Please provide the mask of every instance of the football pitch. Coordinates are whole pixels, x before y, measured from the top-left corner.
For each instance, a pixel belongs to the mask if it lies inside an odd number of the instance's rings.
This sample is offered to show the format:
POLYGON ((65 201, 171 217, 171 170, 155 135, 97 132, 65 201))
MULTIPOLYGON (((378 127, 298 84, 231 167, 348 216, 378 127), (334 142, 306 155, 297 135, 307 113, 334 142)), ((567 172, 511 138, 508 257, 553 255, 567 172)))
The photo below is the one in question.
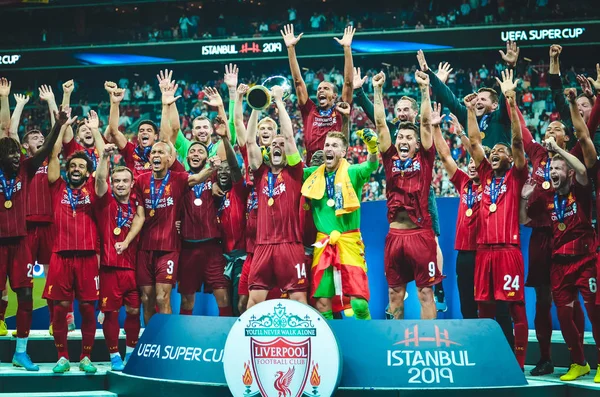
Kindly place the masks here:
MULTIPOLYGON (((34 278, 33 299, 33 308, 34 310, 38 308, 46 306, 46 301, 42 297, 43 290, 45 285, 45 278, 34 278)), ((6 313, 6 317, 10 317, 15 315, 17 310, 17 298, 15 293, 8 286, 8 303, 8 307, 6 313)))

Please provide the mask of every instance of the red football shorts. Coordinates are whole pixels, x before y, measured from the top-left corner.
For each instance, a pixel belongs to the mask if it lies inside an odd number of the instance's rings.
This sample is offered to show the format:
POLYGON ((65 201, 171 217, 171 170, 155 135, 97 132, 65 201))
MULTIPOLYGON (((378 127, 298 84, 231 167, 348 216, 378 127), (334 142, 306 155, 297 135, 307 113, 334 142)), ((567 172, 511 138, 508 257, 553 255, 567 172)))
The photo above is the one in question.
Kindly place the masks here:
POLYGON ((441 282, 443 277, 437 265, 437 247, 435 239, 435 235, 432 229, 415 229, 405 230, 390 228, 385 240, 384 257, 385 273, 388 284, 390 288, 394 288, 405 285, 414 280, 418 288, 430 287, 441 282))
POLYGON ((133 308, 140 308, 140 296, 137 287, 135 270, 131 269, 105 266, 101 266, 99 271, 100 281, 100 308, 102 312, 118 311, 124 305, 133 308))
POLYGON ((27 238, 26 236, 27 245, 31 252, 31 260, 34 265, 36 261, 40 264, 46 265, 49 264, 52 253, 52 246, 53 242, 52 227, 52 223, 45 223, 27 222, 27 238))
POLYGON ((596 302, 596 292, 597 288, 596 281, 596 264, 597 256, 595 252, 587 255, 571 257, 564 256, 560 256, 553 258, 551 270, 551 282, 553 299, 557 307, 565 306, 578 299, 578 292, 582 295, 584 302, 596 302))
POLYGON ((552 228, 532 228, 531 236, 529 246, 529 265, 526 286, 532 287, 549 286, 550 284, 550 275, 552 259, 552 228))
POLYGON ((475 264, 475 301, 492 301, 496 300, 505 301, 524 301, 523 283, 524 275, 524 267, 523 258, 520 250, 517 246, 509 245, 481 245, 477 248, 475 264))
POLYGON ((7 276, 10 281, 10 285, 13 290, 17 288, 33 288, 33 266, 31 263, 31 255, 26 243, 26 238, 22 237, 0 239, 3 242, 0 245, 0 288, 3 289, 6 284, 7 276))
POLYGON ((59 301, 71 301, 75 299, 82 301, 94 301, 98 300, 100 279, 99 278, 98 259, 94 251, 81 251, 67 254, 55 253, 52 254, 49 265, 50 265, 45 288, 43 298, 59 301))
POLYGON ((139 250, 137 256, 137 281, 138 287, 145 286, 153 286, 158 283, 175 285, 177 281, 177 271, 179 255, 179 251, 159 251, 139 250))
POLYGON ((205 285, 204 292, 209 293, 216 289, 225 289, 229 287, 229 281, 224 275, 226 263, 223 253, 222 245, 215 239, 201 242, 182 242, 182 249, 179 257, 178 280, 178 292, 181 294, 190 295, 195 293, 201 291, 203 283, 205 285))
MULTIPOLYGON (((253 253, 247 253, 246 259, 243 265, 238 286, 238 295, 248 296, 249 294, 248 280, 249 278, 250 269, 252 265, 253 257, 253 253)), ((280 289, 276 287, 269 291, 266 300, 277 299, 284 297, 280 289)))
POLYGON ((306 271, 302 272, 301 269, 305 269, 304 262, 304 246, 300 243, 279 243, 281 244, 256 245, 250 269, 248 282, 250 290, 269 290, 277 286, 283 292, 299 292, 308 290, 308 280, 306 275, 306 271))

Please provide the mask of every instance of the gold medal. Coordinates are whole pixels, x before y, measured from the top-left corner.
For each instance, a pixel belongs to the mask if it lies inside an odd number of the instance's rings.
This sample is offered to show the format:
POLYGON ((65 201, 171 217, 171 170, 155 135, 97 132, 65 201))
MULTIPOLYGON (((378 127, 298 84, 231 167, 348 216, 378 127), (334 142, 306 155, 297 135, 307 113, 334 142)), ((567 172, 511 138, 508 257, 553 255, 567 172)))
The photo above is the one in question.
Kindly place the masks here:
POLYGON ((466 215, 467 217, 471 217, 473 213, 473 210, 470 208, 469 207, 466 211, 466 215))
POLYGON ((308 203, 304 203, 303 205, 303 209, 306 211, 309 211, 310 209, 310 205, 308 203))
POLYGON ((144 165, 144 169, 149 169, 151 165, 149 162, 146 162, 144 165))
POLYGON ((560 231, 565 231, 566 229, 566 224, 562 222, 561 221, 558 225, 559 232, 560 231))
POLYGON ((155 215, 155 210, 153 209, 152 208, 149 212, 149 216, 152 217, 155 215))
POLYGON ((113 231, 114 235, 116 236, 120 235, 122 230, 121 229, 120 227, 115 227, 113 231))
POLYGON ((492 213, 496 212, 497 208, 497 205, 495 203, 491 203, 489 207, 489 211, 492 213))
POLYGON ((8 209, 12 208, 13 204, 11 200, 6 200, 4 204, 4 206, 7 210, 8 209))
POLYGON ((549 189, 551 185, 549 181, 544 181, 542 184, 542 188, 545 190, 548 190, 549 189))
POLYGON ((327 200, 327 206, 332 207, 335 205, 335 201, 334 200, 330 198, 330 199, 327 200))
POLYGON ((480 132, 480 134, 481 140, 485 139, 485 135, 486 136, 484 132, 480 132))
POLYGON ((202 200, 200 198, 196 198, 194 201, 194 205, 197 206, 201 206, 202 204, 202 200))
POLYGON ((267 206, 273 206, 274 202, 274 200, 271 196, 268 200, 267 204, 269 205, 267 206))

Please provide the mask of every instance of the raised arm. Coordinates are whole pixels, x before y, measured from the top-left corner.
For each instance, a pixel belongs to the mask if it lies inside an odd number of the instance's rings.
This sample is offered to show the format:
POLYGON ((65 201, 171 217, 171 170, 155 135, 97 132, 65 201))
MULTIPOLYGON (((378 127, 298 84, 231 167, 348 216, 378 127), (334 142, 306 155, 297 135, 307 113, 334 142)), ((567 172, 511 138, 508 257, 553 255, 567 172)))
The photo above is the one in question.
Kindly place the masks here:
MULTIPOLYGON (((109 140, 116 144, 116 145, 119 150, 123 150, 127 144, 127 139, 119 129, 120 108, 120 104, 123 99, 124 95, 124 89, 118 88, 113 88, 109 93, 110 97, 110 101, 109 126, 107 130, 110 137, 109 140)), ((106 89, 106 84, 111 82, 104 83, 106 89)))
POLYGON ((242 179, 242 172, 238 162, 237 157, 234 150, 229 138, 229 132, 228 130, 229 124, 226 118, 224 119, 220 116, 215 117, 215 133, 220 137, 223 142, 223 146, 225 151, 226 159, 231 171, 231 176, 233 183, 237 182, 242 179))
POLYGON ((429 77, 424 71, 417 70, 415 75, 421 94, 420 128, 421 146, 423 149, 428 150, 432 147, 433 142, 432 137, 431 108, 431 104, 429 92, 429 77))
POLYGON ((521 192, 521 198, 519 208, 519 224, 525 225, 529 223, 531 219, 528 215, 529 202, 532 195, 535 189, 535 185, 532 179, 529 179, 524 185, 521 192))
POLYGON ((506 92, 505 95, 509 104, 511 113, 512 148, 512 153, 515 169, 522 169, 527 166, 527 161, 525 157, 522 130, 521 124, 517 113, 516 92, 512 90, 506 92))
MULTIPOLYGON (((275 104, 278 110, 281 134, 285 140, 285 147, 286 157, 290 163, 290 158, 293 157, 300 158, 299 152, 297 147, 291 120, 283 100, 283 88, 279 86, 275 86, 271 90, 275 104)), ((296 164, 290 164, 292 166, 296 164)))
POLYGON ((54 94, 51 87, 47 85, 43 85, 39 87, 39 97, 41 100, 46 102, 48 107, 51 121, 51 126, 54 126, 55 122, 55 112, 58 113, 58 108, 54 94))
POLYGON ((570 168, 572 168, 575 172, 575 176, 578 183, 585 186, 589 183, 589 179, 587 175, 587 171, 586 167, 579 159, 557 145, 554 137, 550 137, 550 138, 544 141, 544 145, 548 150, 556 153, 563 157, 570 168))
POLYGON ((579 112, 576 102, 576 90, 573 88, 569 88, 565 90, 565 95, 569 104, 572 123, 575 131, 575 135, 580 143, 586 168, 590 169, 593 168, 597 160, 597 154, 587 126, 579 112))
POLYGON ((475 107, 477 100, 477 94, 473 93, 468 95, 463 99, 466 106, 468 118, 467 126, 470 148, 470 152, 474 160, 476 167, 478 167, 485 159, 485 153, 483 149, 481 135, 475 112, 475 107))
POLYGON ((99 119, 97 114, 94 110, 90 110, 88 116, 85 120, 85 124, 91 131, 94 138, 96 151, 100 154, 104 152, 105 143, 101 133, 99 129, 99 119))
POLYGON ((296 56, 295 47, 302 36, 303 32, 296 37, 294 34, 294 27, 292 23, 284 26, 281 32, 285 44, 287 48, 291 74, 294 81, 294 83, 299 106, 305 105, 309 98, 307 88, 302 76, 300 68, 296 56))
POLYGON ((342 132, 345 136, 347 141, 349 141, 351 119, 351 107, 348 103, 344 102, 340 102, 336 105, 336 109, 342 114, 342 132))
POLYGON ((132 224, 129 231, 123 242, 117 242, 115 245, 115 249, 120 256, 128 248, 131 243, 137 236, 140 232, 142 228, 145 221, 145 211, 144 206, 138 205, 136 209, 136 213, 132 221, 132 224))
POLYGON ((354 73, 353 61, 351 45, 354 34, 356 30, 353 26, 346 26, 342 39, 334 38, 343 48, 344 54, 344 86, 343 84, 341 99, 348 104, 352 104, 353 94, 353 71, 354 73))
MULTIPOLYGON (((217 108, 218 117, 222 118, 223 120, 227 120, 227 116, 225 112, 224 105, 222 98, 218 90, 212 87, 206 87, 204 90, 206 100, 203 101, 203 103, 209 106, 217 108)), ((217 154, 222 161, 226 161, 226 154, 223 145, 217 145, 217 154)))
MULTIPOLYGON (((62 108, 70 108, 71 95, 74 89, 74 83, 72 79, 62 84, 63 92, 63 98, 61 104, 62 108)), ((68 143, 72 141, 74 137, 74 133, 73 129, 71 125, 69 125, 66 130, 62 140, 63 143, 68 143)))
POLYGON ((9 136, 15 140, 20 141, 18 131, 22 113, 25 106, 31 97, 20 94, 13 94, 16 101, 16 105, 13 111, 12 117, 11 118, 11 122, 9 130, 9 136))
POLYGON ((10 108, 9 99, 11 84, 11 82, 4 77, 0 79, 0 137, 9 136, 9 130, 11 125, 10 108))
MULTIPOLYGON (((51 184, 57 181, 60 177, 60 167, 59 156, 62 150, 62 143, 64 135, 67 129, 76 121, 77 117, 70 118, 71 112, 71 108, 64 108, 61 106, 60 110, 55 115, 56 122, 49 136, 45 141, 43 147, 33 156, 35 157, 39 155, 39 162, 40 166, 45 158, 48 157, 48 179, 49 183, 51 184), (51 151, 49 158, 48 155, 51 151)), ((33 169, 35 164, 30 167, 33 169)), ((39 168, 39 164, 36 169, 39 168)))
POLYGON ((234 107, 233 118, 235 127, 237 134, 237 141, 240 147, 245 147, 247 140, 247 135, 246 126, 244 125, 243 106, 244 97, 247 92, 249 87, 244 84, 240 84, 236 91, 236 98, 234 107))
POLYGON ((224 81, 228 88, 229 98, 228 114, 229 126, 229 131, 230 135, 229 140, 232 146, 236 144, 237 138, 237 131, 236 129, 233 115, 236 102, 237 96, 236 90, 238 81, 238 73, 239 73, 237 65, 229 63, 231 64, 225 66, 224 81))
POLYGON ((392 145, 390 131, 386 122, 385 111, 383 103, 383 95, 382 88, 385 82, 385 74, 382 71, 373 77, 374 101, 374 114, 376 129, 378 137, 378 145, 381 153, 385 153, 389 148, 392 145))
POLYGON ((108 189, 108 181, 110 162, 111 155, 118 152, 115 144, 106 144, 104 148, 103 152, 101 152, 100 161, 97 166, 96 172, 95 185, 95 189, 97 197, 103 197, 107 193, 108 189))
POLYGON ((248 121, 247 132, 247 140, 246 145, 248 153, 248 159, 249 165, 252 170, 257 170, 261 166, 263 162, 263 158, 262 153, 258 145, 257 140, 257 130, 258 116, 260 111, 253 109, 251 113, 250 117, 248 121))
POLYGON ((459 137, 462 145, 466 151, 470 154, 470 143, 469 138, 463 127, 456 116, 452 113, 450 113, 449 116, 451 118, 451 122, 454 128, 451 133, 459 137))
POLYGON ((161 85, 162 99, 162 109, 160 129, 160 139, 175 144, 179 130, 177 124, 175 127, 171 124, 170 117, 172 111, 172 107, 176 107, 175 102, 182 96, 174 96, 179 86, 174 82, 172 82, 168 85, 161 85))
POLYGON ((445 116, 441 115, 442 107, 440 103, 434 103, 431 118, 431 123, 433 127, 433 139, 436 150, 449 177, 452 178, 458 169, 457 165, 451 154, 450 149, 442 134, 440 126, 442 121, 445 116))
POLYGON ((451 112, 457 116, 460 123, 466 126, 467 122, 467 111, 464 105, 458 100, 454 94, 436 75, 428 66, 425 56, 422 50, 418 50, 417 57, 421 71, 425 72, 429 75, 432 92, 438 102, 443 103, 451 112))

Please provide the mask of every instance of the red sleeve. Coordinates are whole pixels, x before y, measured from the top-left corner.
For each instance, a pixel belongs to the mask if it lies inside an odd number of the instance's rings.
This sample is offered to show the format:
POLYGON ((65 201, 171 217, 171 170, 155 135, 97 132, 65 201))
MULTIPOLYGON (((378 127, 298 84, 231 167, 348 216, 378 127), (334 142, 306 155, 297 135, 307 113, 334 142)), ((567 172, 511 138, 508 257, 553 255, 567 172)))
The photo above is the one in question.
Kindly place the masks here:
MULTIPOLYGON (((531 158, 532 156, 532 152, 536 148, 532 145, 536 144, 530 131, 527 127, 522 113, 517 106, 517 111, 520 122, 524 145, 524 149, 527 155, 531 158)), ((507 112, 509 119, 512 120, 511 117, 510 107, 506 99, 507 112)))
POLYGON ((539 216, 539 214, 548 212, 546 204, 549 196, 549 190, 545 190, 540 188, 536 186, 529 200, 528 199, 527 213, 530 218, 535 218, 539 216))
POLYGON ((590 117, 587 124, 589 131, 591 139, 593 140, 595 132, 600 124, 600 94, 596 96, 594 105, 591 112, 590 117))
POLYGON ((128 167, 131 168, 133 167, 133 155, 135 150, 135 146, 131 142, 127 142, 125 146, 120 152, 120 153, 128 167))
POLYGON ((455 189, 460 193, 460 191, 464 185, 468 182, 469 178, 467 174, 463 171, 461 169, 457 169, 452 178, 450 178, 450 182, 454 185, 455 189))
POLYGON ((138 204, 143 206, 143 187, 145 179, 145 175, 149 175, 150 173, 146 174, 139 175, 134 185, 133 193, 135 196, 137 201, 138 201, 142 204, 138 204))
POLYGON ((435 161, 436 153, 435 145, 431 144, 433 145, 427 150, 421 148, 420 151, 422 157, 425 162, 430 165, 430 168, 433 168, 433 165, 435 161))
POLYGON ((76 142, 75 138, 73 138, 70 142, 66 143, 63 144, 63 156, 66 158, 70 156, 74 153, 78 151, 83 150, 82 146, 76 142))
POLYGON ((309 98, 305 104, 298 106, 301 112, 302 119, 304 128, 304 138, 305 142, 311 141, 312 136, 312 127, 307 125, 307 119, 310 114, 316 107, 315 103, 309 98))
POLYGON ((525 164, 525 166, 521 169, 519 169, 513 166, 510 171, 520 187, 522 188, 529 176, 529 168, 527 164, 525 164))
POLYGON ((175 172, 184 172, 186 171, 184 166, 177 160, 176 160, 170 168, 169 170, 175 172))
POLYGON ((493 171, 490 162, 486 159, 484 159, 479 165, 477 168, 477 172, 479 176, 481 185, 485 185, 487 183, 487 179, 490 178, 491 175, 493 171))
POLYGON ((101 197, 96 194, 94 194, 95 198, 95 208, 97 213, 99 213, 105 208, 109 205, 112 193, 109 185, 109 187, 106 193, 101 197))

